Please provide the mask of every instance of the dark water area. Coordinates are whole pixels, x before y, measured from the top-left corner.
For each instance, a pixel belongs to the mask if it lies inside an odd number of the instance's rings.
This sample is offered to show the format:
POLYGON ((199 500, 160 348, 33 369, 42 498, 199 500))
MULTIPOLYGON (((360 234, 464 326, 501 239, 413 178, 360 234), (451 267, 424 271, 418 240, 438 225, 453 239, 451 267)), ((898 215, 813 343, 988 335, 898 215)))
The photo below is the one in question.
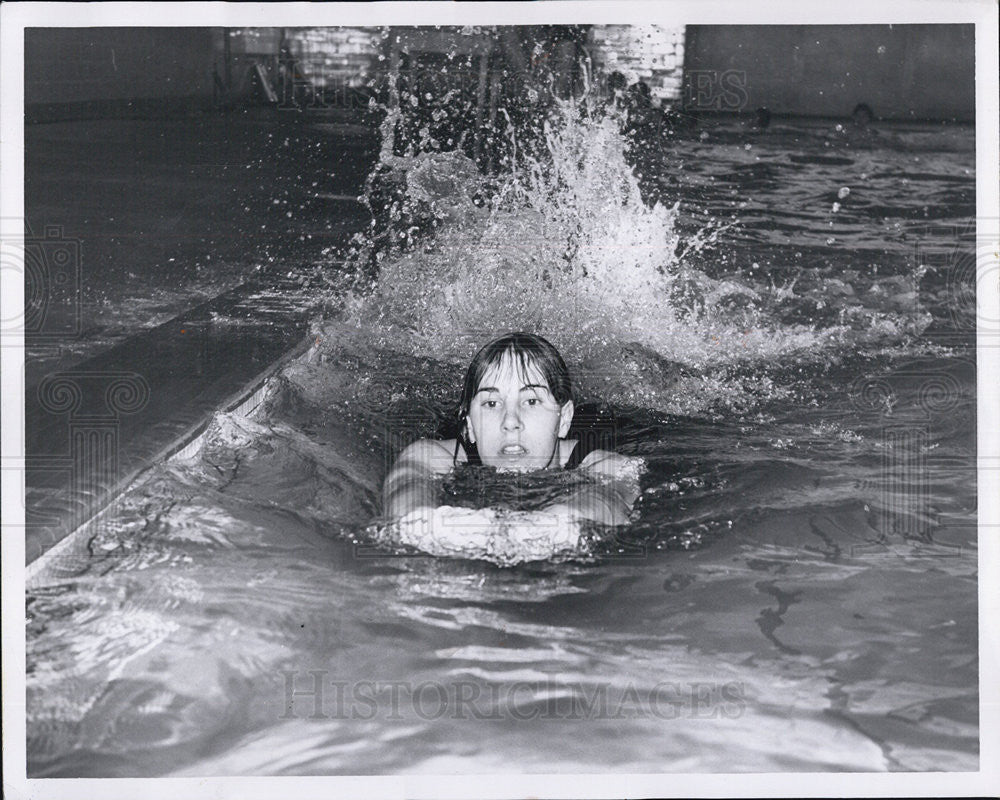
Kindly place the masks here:
MULTIPOLYGON (((55 369, 67 369, 141 330, 157 325, 252 278, 294 278, 306 285, 321 264, 339 259, 349 236, 368 222, 367 210, 357 201, 377 152, 377 140, 369 128, 304 124, 296 113, 278 114, 252 111, 198 116, 180 120, 112 119, 25 125, 25 212, 28 236, 50 249, 67 242, 72 258, 52 275, 42 274, 50 300, 38 332, 43 335, 27 342, 28 385, 55 369)), ((30 270, 26 298, 34 294, 30 270)))
MULTIPOLYGON (((123 496, 92 536, 86 566, 47 571, 28 591, 28 769, 33 777, 539 772, 968 771, 979 766, 976 443, 974 153, 972 128, 901 126, 859 142, 844 141, 819 125, 798 124, 751 137, 735 126, 712 128, 708 138, 669 139, 643 155, 638 186, 677 213, 630 209, 619 230, 674 231, 684 252, 665 299, 599 282, 601 258, 642 260, 649 248, 608 233, 604 249, 584 238, 577 252, 590 271, 569 275, 554 298, 564 315, 542 317, 577 377, 581 399, 614 409, 619 452, 645 458, 642 492, 631 526, 590 531, 577 553, 509 566, 478 558, 434 558, 387 546, 370 532, 386 470, 408 438, 434 435, 454 405, 466 359, 495 320, 537 311, 513 301, 530 290, 545 311, 544 283, 506 288, 490 258, 490 227, 477 239, 445 229, 438 240, 384 265, 385 284, 316 328, 317 348, 274 380, 265 413, 250 419, 218 413, 199 453, 163 464, 123 496), (592 294, 614 311, 581 329, 592 294)), ((606 219, 619 212, 581 189, 563 202, 573 219, 606 219)), ((523 208, 503 220, 539 226, 523 208)), ((625 283, 631 274, 612 261, 608 271, 625 283)), ((526 259, 547 245, 533 238, 526 259)))

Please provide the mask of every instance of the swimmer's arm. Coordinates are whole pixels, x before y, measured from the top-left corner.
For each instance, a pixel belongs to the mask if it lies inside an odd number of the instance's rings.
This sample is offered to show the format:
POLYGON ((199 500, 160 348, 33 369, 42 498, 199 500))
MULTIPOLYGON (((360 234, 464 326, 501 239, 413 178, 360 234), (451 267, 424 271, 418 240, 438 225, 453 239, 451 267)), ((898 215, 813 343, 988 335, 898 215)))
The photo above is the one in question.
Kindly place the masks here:
POLYGON ((557 506, 567 506, 571 515, 579 519, 588 520, 607 525, 621 525, 628 524, 631 511, 640 493, 639 478, 642 467, 642 459, 630 458, 610 451, 594 450, 586 456, 578 469, 585 471, 597 478, 598 482, 580 487, 567 499, 560 502, 557 506))
POLYGON ((420 508, 434 508, 438 503, 438 489, 435 479, 451 470, 453 456, 445 442, 424 439, 412 443, 401 453, 385 480, 383 488, 383 505, 385 517, 392 519, 397 519, 420 508))

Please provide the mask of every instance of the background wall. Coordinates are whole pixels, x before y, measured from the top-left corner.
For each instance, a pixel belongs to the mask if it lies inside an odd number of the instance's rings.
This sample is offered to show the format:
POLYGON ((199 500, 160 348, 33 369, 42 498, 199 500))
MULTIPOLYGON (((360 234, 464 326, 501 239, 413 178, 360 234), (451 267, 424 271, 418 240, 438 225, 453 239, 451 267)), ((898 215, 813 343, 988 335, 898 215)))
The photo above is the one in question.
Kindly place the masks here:
MULTIPOLYGON (((974 27, 970 25, 919 25, 745 26, 687 26, 684 106, 724 111, 741 110, 726 107, 726 93, 712 93, 712 83, 735 85, 738 75, 723 75, 727 70, 745 74, 745 94, 740 102, 749 110, 764 105, 776 113, 816 116, 847 117, 858 102, 868 103, 878 117, 892 119, 955 119, 970 122, 974 117, 974 27)), ((740 93, 731 90, 728 95, 731 101, 740 93)))
MULTIPOLYGON (((645 80, 657 101, 712 111, 736 111, 766 106, 778 114, 847 117, 858 102, 869 103, 877 117, 892 119, 955 119, 970 122, 974 117, 974 29, 972 25, 818 26, 650 26, 601 25, 587 31, 586 45, 599 75, 621 70, 630 81, 645 80)), ((26 117, 29 121, 143 114, 170 114, 210 108, 221 84, 233 98, 252 96, 254 64, 277 64, 282 31, 276 28, 240 29, 184 28, 33 28, 25 32, 26 117)), ((379 57, 381 34, 376 28, 286 28, 288 48, 301 59, 301 68, 316 85, 357 87, 387 67, 379 57)))
POLYGON ((596 69, 605 75, 617 70, 624 74, 630 84, 640 80, 650 86, 652 96, 657 104, 669 104, 680 99, 681 95, 685 45, 685 27, 609 25, 593 25, 589 31, 586 45, 596 69))
POLYGON ((157 104, 166 113, 182 109, 210 107, 213 95, 214 39, 221 37, 220 29, 202 28, 33 28, 25 30, 25 101, 29 120, 34 116, 76 117, 119 113, 124 110, 123 100, 155 108, 157 104))
MULTIPOLYGON (((631 83, 642 79, 650 86, 653 97, 657 102, 678 100, 681 96, 685 27, 609 25, 593 25, 587 32, 585 46, 598 73, 605 75, 613 71, 621 71, 631 83)), ((319 86, 363 86, 370 78, 385 72, 388 62, 378 58, 387 48, 382 46, 385 36, 378 27, 327 27, 323 28, 288 28, 286 34, 292 52, 300 59, 302 71, 319 86)), ((397 32, 393 28, 390 38, 397 32)), ((435 29, 426 29, 429 34, 435 29)))
POLYGON ((340 27, 287 28, 290 49, 299 61, 303 73, 318 86, 338 89, 342 87, 357 88, 364 86, 379 69, 378 57, 383 35, 378 27, 340 27))

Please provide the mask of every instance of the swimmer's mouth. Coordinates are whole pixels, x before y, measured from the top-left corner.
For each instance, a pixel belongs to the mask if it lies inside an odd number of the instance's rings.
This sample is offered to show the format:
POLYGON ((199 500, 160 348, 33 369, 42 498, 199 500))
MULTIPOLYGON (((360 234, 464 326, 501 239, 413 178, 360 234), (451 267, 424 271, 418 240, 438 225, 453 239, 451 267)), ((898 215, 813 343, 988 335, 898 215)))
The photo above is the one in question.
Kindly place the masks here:
POLYGON ((513 444, 502 447, 501 454, 511 456, 523 455, 527 453, 527 450, 519 445, 513 444))

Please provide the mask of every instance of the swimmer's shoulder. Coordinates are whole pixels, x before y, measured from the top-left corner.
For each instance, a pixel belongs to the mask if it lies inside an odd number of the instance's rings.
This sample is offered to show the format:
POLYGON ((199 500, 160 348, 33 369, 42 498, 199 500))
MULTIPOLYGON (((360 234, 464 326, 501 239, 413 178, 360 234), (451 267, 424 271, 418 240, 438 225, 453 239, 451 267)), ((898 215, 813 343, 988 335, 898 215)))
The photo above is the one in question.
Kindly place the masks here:
POLYGON ((604 473, 623 461, 626 458, 615 452, 599 449, 595 449, 588 452, 582 459, 576 468, 600 474, 604 473))
POLYGON ((436 474, 442 474, 452 471, 456 440, 444 440, 420 439, 407 446, 400 454, 394 466, 392 471, 430 471, 436 474))
POLYGON ((642 458, 626 456, 616 452, 600 449, 594 449, 587 453, 576 468, 585 471, 593 475, 614 480, 636 480, 644 469, 645 463, 642 458))

